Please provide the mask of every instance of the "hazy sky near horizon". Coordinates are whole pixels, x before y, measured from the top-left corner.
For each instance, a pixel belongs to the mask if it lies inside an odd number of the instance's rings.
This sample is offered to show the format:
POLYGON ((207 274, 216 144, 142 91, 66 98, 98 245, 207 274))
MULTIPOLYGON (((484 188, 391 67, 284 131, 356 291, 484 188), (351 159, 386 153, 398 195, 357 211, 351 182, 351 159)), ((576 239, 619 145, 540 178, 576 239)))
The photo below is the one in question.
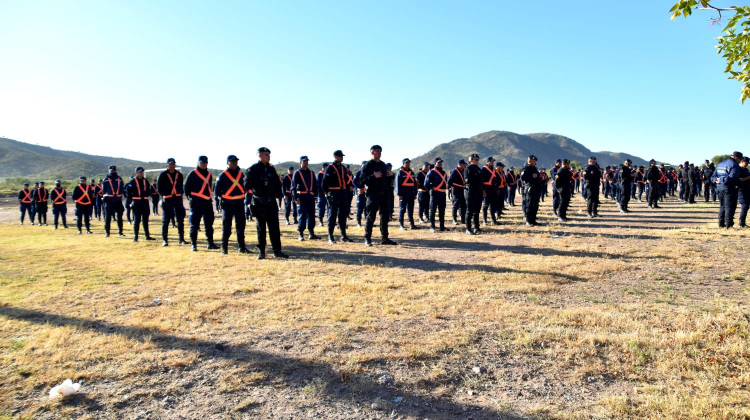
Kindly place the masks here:
MULTIPOLYGON (((258 146, 270 147, 273 161, 295 160, 304 153, 315 162, 330 160, 333 149, 343 149, 349 163, 366 159, 372 144, 383 145, 383 159, 394 163, 424 153, 437 144, 491 130, 504 130, 522 133, 548 132, 568 136, 594 151, 611 150, 672 162, 696 161, 737 150, 749 153, 750 104, 740 105, 738 82, 725 78, 723 60, 714 47, 724 25, 711 25, 712 12, 697 11, 691 18, 670 21, 669 9, 676 0, 637 3, 584 0, 575 2, 439 1, 70 1, 0 0, 0 136, 66 150, 154 161, 175 157, 182 166, 191 166, 202 153, 208 155, 211 167, 222 167, 227 154, 237 154, 243 167, 255 161, 258 146)), ((744 1, 717 1, 717 5, 748 4, 744 1)))

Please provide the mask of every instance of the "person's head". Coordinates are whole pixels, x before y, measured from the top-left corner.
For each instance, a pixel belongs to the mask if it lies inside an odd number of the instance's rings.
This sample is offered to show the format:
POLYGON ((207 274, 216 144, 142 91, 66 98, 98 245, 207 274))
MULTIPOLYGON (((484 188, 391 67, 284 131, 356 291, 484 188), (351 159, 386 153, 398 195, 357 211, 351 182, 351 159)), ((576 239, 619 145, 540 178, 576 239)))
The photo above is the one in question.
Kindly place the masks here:
POLYGON ((488 156, 486 160, 486 166, 488 166, 490 168, 494 168, 494 164, 495 160, 492 156, 488 156))
POLYGON ((742 168, 746 168, 750 162, 750 157, 743 157, 739 164, 742 168))
POLYGON ((710 162, 707 158, 704 162, 704 164, 707 168, 708 167, 710 166, 710 162))
POLYGON ((504 168, 504 164, 502 162, 498 162, 496 166, 496 170, 500 172, 503 172, 505 167, 504 168))
POLYGON ((563 160, 562 161, 562 166, 563 168, 570 169, 570 160, 566 159, 565 159, 563 160))
POLYGON ((529 165, 530 166, 534 166, 535 168, 537 161, 537 157, 534 155, 529 155, 528 159, 527 157, 527 162, 529 165))
POLYGON ((410 162, 411 162, 409 158, 404 158, 402 161, 402 165, 405 170, 410 170, 410 162))
POLYGON ((168 158, 166 162, 166 166, 168 171, 170 172, 174 172, 176 168, 176 160, 173 158, 168 158))
POLYGON ((372 157, 376 162, 380 161, 381 156, 382 152, 382 147, 378 145, 374 145, 370 148, 370 152, 372 157))
POLYGON ((29 189, 29 183, 24 183, 23 186, 24 189, 29 189))
POLYGON ((435 159, 435 166, 440 169, 442 169, 443 163, 443 162, 442 158, 439 157, 435 159))
POLYGON ((361 168, 364 167, 367 162, 368 161, 362 161, 361 164, 361 168))
POLYGON ((80 185, 84 185, 85 187, 86 183, 87 178, 85 176, 81 176, 79 179, 79 181, 80 185))
POLYGON ((238 167, 238 160, 237 156, 233 155, 229 155, 227 158, 227 165, 230 170, 236 170, 238 167))
POLYGON ((60 187, 61 185, 61 181, 62 180, 59 179, 55 180, 55 183, 56 187, 60 187))
POLYGON ((304 155, 300 157, 300 165, 301 169, 308 169, 309 161, 308 157, 305 155, 304 155))
MULTIPOLYGON (((142 179, 144 174, 144 168, 140 166, 135 169, 135 174, 138 179, 142 179)), ((94 180, 92 178, 92 184, 94 180)))
POLYGON ((425 172, 429 170, 430 168, 430 163, 426 161, 424 161, 422 167, 422 171, 425 172))
POLYGON ((291 174, 289 175, 293 174, 294 170, 294 166, 289 166, 288 169, 288 174, 291 174))
POLYGON ((739 164, 743 159, 744 157, 742 153, 737 151, 734 151, 730 158, 734 160, 739 164))
POLYGON ((114 165, 110 165, 108 169, 108 173, 111 174, 116 174, 117 170, 116 166, 114 165))
POLYGON ((655 167, 656 165, 656 161, 653 159, 652 158, 649 162, 650 167, 655 167))
POLYGON ((271 153, 270 149, 269 149, 265 147, 260 147, 257 152, 258 153, 258 157, 260 162, 265 165, 269 164, 270 160, 270 153, 271 153))
POLYGON ((588 160, 588 164, 591 165, 595 165, 597 161, 595 157, 593 156, 591 156, 588 160))
POLYGON ((562 165, 562 160, 560 159, 558 159, 555 161, 555 165, 553 165, 557 168, 560 168, 562 165))
POLYGON ((198 157, 197 167, 203 170, 207 170, 208 160, 207 156, 206 156, 203 155, 198 157))
POLYGON ((628 167, 629 168, 630 168, 632 164, 632 160, 630 159, 626 159, 624 163, 624 166, 628 167))
POLYGON ((463 171, 466 167, 466 162, 464 159, 460 159, 457 163, 457 168, 461 171, 463 171))
POLYGON ((334 160, 336 163, 340 163, 343 161, 343 157, 345 156, 341 150, 335 150, 333 154, 334 160))
POLYGON ((470 155, 469 160, 470 164, 474 165, 478 165, 480 159, 478 154, 475 153, 475 154, 470 155))
POLYGON ((43 181, 41 181, 39 182, 40 188, 44 188, 45 184, 43 181))

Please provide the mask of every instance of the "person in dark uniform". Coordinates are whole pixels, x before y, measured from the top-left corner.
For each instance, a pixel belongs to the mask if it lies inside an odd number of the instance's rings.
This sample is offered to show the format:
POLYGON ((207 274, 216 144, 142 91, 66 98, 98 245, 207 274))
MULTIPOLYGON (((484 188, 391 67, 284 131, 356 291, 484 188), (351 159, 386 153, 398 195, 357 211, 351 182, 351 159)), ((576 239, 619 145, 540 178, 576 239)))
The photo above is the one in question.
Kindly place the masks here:
POLYGON ((36 215, 36 203, 34 200, 37 191, 39 186, 39 182, 34 182, 33 187, 31 190, 31 194, 32 200, 30 206, 31 221, 31 225, 35 225, 36 215))
POLYGON ((621 168, 619 176, 620 184, 620 193, 619 195, 620 199, 618 203, 620 212, 625 213, 629 213, 628 205, 632 195, 633 184, 632 161, 631 159, 626 159, 621 168))
POLYGON ((387 202, 388 204, 388 208, 389 222, 394 220, 394 214, 395 204, 394 206, 395 197, 394 193, 395 187, 395 175, 392 170, 392 165, 389 161, 386 165, 388 170, 392 175, 388 177, 388 182, 389 188, 386 189, 388 198, 387 202))
POLYGON ((410 167, 410 159, 404 158, 402 161, 402 166, 397 174, 396 181, 396 193, 399 198, 399 215, 398 219, 401 230, 406 230, 405 223, 405 214, 408 218, 411 229, 416 229, 413 215, 414 211, 414 205, 417 194, 418 187, 415 175, 413 171, 410 167))
POLYGON ((97 183, 94 189, 94 202, 92 210, 94 211, 94 216, 97 220, 101 221, 102 214, 103 208, 103 194, 102 189, 103 183, 103 179, 98 179, 97 183))
POLYGON ((347 172, 342 163, 344 155, 340 149, 333 152, 334 160, 326 169, 322 181, 322 186, 324 193, 324 197, 328 202, 327 206, 328 236, 328 244, 336 243, 333 234, 336 225, 338 222, 342 242, 351 242, 346 233, 347 227, 347 201, 348 197, 347 190, 347 172))
POLYGON ((244 211, 244 201, 246 189, 246 184, 244 175, 238 165, 238 157, 230 154, 227 158, 227 169, 222 172, 217 178, 215 195, 221 198, 222 218, 222 234, 221 253, 225 256, 228 252, 228 242, 232 232, 232 224, 234 219, 235 228, 235 232, 238 244, 238 251, 241 253, 249 253, 245 240, 245 231, 246 221, 244 211))
POLYGON ((537 159, 535 155, 530 155, 527 160, 527 164, 522 171, 521 178, 526 186, 524 194, 526 226, 536 226, 540 224, 537 221, 537 214, 544 184, 541 176, 536 167, 537 159))
POLYGON ((553 209, 553 213, 559 216, 560 197, 559 196, 556 184, 556 178, 557 172, 561 169, 562 165, 562 159, 557 159, 553 167, 550 171, 550 178, 552 182, 552 195, 553 199, 552 201, 553 209))
POLYGON ((588 165, 583 172, 583 179, 586 184, 587 213, 589 218, 598 217, 599 193, 599 189, 602 176, 601 170, 597 163, 596 158, 592 156, 588 161, 588 165))
POLYGON ((748 211, 750 207, 750 171, 747 166, 750 162, 750 158, 745 155, 739 164, 740 168, 739 177, 740 185, 738 189, 738 201, 741 206, 739 217, 739 228, 747 228, 746 220, 748 211))
POLYGON ((425 189, 424 184, 426 176, 430 168, 429 162, 423 162, 422 169, 418 172, 416 177, 418 190, 417 196, 418 216, 420 223, 427 222, 429 215, 429 192, 425 189))
MULTIPOLYGON (((109 172, 102 185, 104 222, 105 233, 105 237, 109 237, 110 233, 111 222, 114 217, 118 227, 118 232, 119 236, 125 236, 123 232, 123 224, 122 217, 124 209, 122 203, 123 189, 124 187, 122 178, 117 173, 117 169, 115 165, 109 166, 109 172)), ((85 209, 90 211, 90 203, 85 209)))
POLYGON ((322 187, 323 177, 328 165, 325 161, 322 165, 321 171, 317 174, 316 179, 318 189, 317 190, 317 200, 318 214, 319 226, 322 227, 324 226, 324 217, 326 214, 327 201, 322 187))
POLYGON ((128 196, 131 200, 130 206, 133 212, 134 224, 133 231, 134 233, 133 242, 137 242, 141 223, 143 224, 143 230, 147 241, 156 240, 150 236, 148 223, 150 210, 149 207, 149 200, 151 193, 151 187, 144 175, 144 168, 139 166, 135 170, 135 175, 126 186, 125 190, 128 196))
POLYGON ((67 210, 67 194, 65 189, 61 186, 61 182, 58 178, 55 182, 55 187, 50 191, 50 195, 52 202, 52 208, 54 228, 56 231, 58 228, 58 222, 61 217, 64 229, 68 228, 66 220, 67 210))
POLYGON ((388 202, 389 196, 388 190, 391 186, 390 180, 393 176, 393 174, 381 159, 382 148, 378 145, 373 145, 370 150, 372 157, 363 167, 360 174, 361 180, 361 184, 365 186, 367 200, 365 212, 365 246, 369 247, 373 245, 371 239, 376 216, 380 213, 380 230, 382 237, 381 244, 388 245, 397 245, 397 243, 388 238, 388 227, 390 206, 388 202))
POLYGON ((656 165, 656 161, 653 159, 649 161, 650 166, 645 176, 648 186, 649 190, 647 198, 649 208, 659 208, 658 204, 660 187, 659 186, 659 181, 662 175, 660 170, 656 165))
POLYGON ((436 213, 439 220, 439 231, 446 231, 445 223, 446 193, 448 189, 447 173, 442 168, 443 162, 442 158, 435 158, 435 167, 429 171, 426 177, 424 185, 430 192, 430 231, 434 233, 438 230, 435 223, 436 213))
MULTIPOLYGON (((687 163, 687 171, 686 169, 687 177, 687 203, 692 204, 696 203, 695 199, 698 186, 700 182, 700 173, 695 170, 694 164, 686 162, 687 163)), ((710 179, 709 177, 709 182, 711 182, 710 179)), ((711 174, 713 174, 713 170, 711 174)))
POLYGON ((44 182, 39 182, 36 188, 32 192, 32 202, 34 206, 34 213, 38 220, 38 226, 47 225, 46 219, 48 209, 49 191, 45 187, 44 182))
POLYGON ((274 167, 270 163, 270 149, 261 146, 258 150, 259 161, 246 170, 246 183, 245 188, 254 191, 252 209, 256 222, 258 259, 264 259, 266 247, 266 226, 275 258, 289 258, 281 249, 281 245, 278 212, 278 200, 282 194, 281 183, 274 167))
POLYGON ((346 211, 347 219, 350 220, 353 218, 351 216, 352 200, 354 196, 353 177, 349 164, 345 165, 346 173, 346 180, 347 202, 346 211))
POLYGON ((703 193, 705 202, 709 202, 709 197, 715 202, 717 197, 716 194, 716 185, 711 180, 713 176, 715 169, 714 165, 709 160, 705 160, 704 166, 701 169, 702 173, 703 185, 703 193))
POLYGON ((184 186, 183 174, 176 170, 176 162, 174 158, 167 159, 167 169, 159 174, 157 181, 158 192, 161 196, 162 218, 162 237, 163 241, 162 246, 168 246, 168 233, 170 222, 176 221, 177 225, 179 242, 180 246, 186 244, 184 237, 184 226, 185 210, 183 202, 184 186))
POLYGON ((366 161, 362 161, 360 170, 355 173, 353 179, 353 186, 356 190, 356 215, 357 227, 362 227, 361 223, 364 212, 366 206, 365 185, 360 184, 361 180, 361 168, 365 166, 366 161))
POLYGON ((32 192, 29 188, 29 184, 24 182, 23 187, 19 192, 18 195, 20 215, 20 224, 23 225, 25 214, 28 212, 31 225, 34 225, 34 220, 33 215, 31 211, 32 197, 32 192))
POLYGON ((252 199, 252 191, 248 190, 245 194, 244 200, 245 214, 246 222, 249 221, 253 221, 253 216, 251 207, 252 199))
POLYGON ((496 218, 499 220, 507 209, 505 206, 505 203, 507 199, 507 186, 506 179, 505 166, 502 162, 498 162, 495 167, 496 175, 498 183, 498 196, 496 210, 496 218))
POLYGON ((151 197, 152 215, 159 215, 158 210, 159 199, 160 195, 159 196, 157 180, 155 177, 151 186, 151 197))
POLYGON ((484 225, 488 224, 487 214, 489 208, 492 224, 498 225, 499 223, 496 218, 496 214, 498 190, 499 183, 497 179, 497 175, 494 169, 494 165, 495 159, 491 156, 486 159, 486 164, 483 169, 482 173, 483 183, 483 194, 484 200, 482 208, 483 218, 484 225))
MULTIPOLYGON (((77 224, 78 234, 81 235, 83 226, 85 223, 86 233, 91 235, 90 224, 90 208, 93 204, 93 198, 86 182, 86 177, 82 176, 79 181, 81 182, 74 188, 72 197, 76 207, 75 210, 75 215, 77 219, 77 224)), ((105 206, 105 222, 107 221, 106 217, 107 211, 105 206)), ((111 168, 109 173, 113 173, 111 168)))
POLYGON ((558 221, 563 222, 568 221, 567 213, 574 186, 573 173, 570 168, 570 162, 567 158, 561 161, 561 167, 555 170, 555 174, 554 187, 557 192, 559 200, 557 212, 558 217, 558 221))
MULTIPOLYGON (((128 188, 124 188, 123 191, 123 195, 125 198, 125 207, 126 219, 129 225, 132 225, 132 216, 131 218, 132 208, 131 206, 132 202, 132 198, 128 193, 128 188)), ((130 176, 128 184, 134 179, 134 176, 130 176)))
POLYGON ((295 203, 298 207, 299 220, 298 227, 298 240, 303 241, 305 229, 309 231, 308 240, 320 239, 314 232, 315 222, 315 202, 318 195, 318 185, 315 174, 309 167, 309 160, 307 156, 300 156, 300 169, 296 171, 293 177, 292 188, 292 192, 295 203))
POLYGON ((507 200, 510 207, 515 207, 515 200, 517 188, 517 176, 515 172, 514 173, 515 169, 512 165, 506 175, 506 179, 508 187, 508 198, 507 200))
POLYGON ((294 166, 288 166, 288 172, 283 177, 282 184, 284 204, 284 211, 286 222, 286 226, 291 224, 289 219, 290 215, 293 215, 293 220, 294 224, 298 224, 298 217, 297 208, 294 202, 292 194, 292 184, 294 172, 294 166))
POLYGON ((190 228, 189 235, 191 243, 191 251, 197 252, 197 243, 201 220, 204 222, 204 229, 208 245, 207 249, 212 250, 220 248, 214 243, 214 232, 213 225, 215 218, 213 209, 212 196, 213 174, 207 169, 208 161, 207 156, 199 156, 196 168, 189 173, 186 177, 184 187, 184 191, 189 203, 189 218, 190 228))
POLYGON ((469 164, 464 171, 465 188, 464 193, 467 207, 466 220, 466 234, 471 235, 475 235, 481 232, 479 222, 479 212, 480 214, 483 198, 483 184, 482 173, 484 170, 479 168, 479 154, 472 154, 469 159, 469 164))
POLYGON ((716 168, 712 176, 712 181, 716 186, 717 194, 720 204, 718 219, 719 227, 729 229, 734 225, 734 212, 735 214, 738 198, 738 190, 740 183, 740 168, 739 164, 743 159, 743 153, 735 151, 728 159, 720 163, 716 168))
POLYGON ((465 192, 466 182, 463 174, 467 166, 464 159, 460 159, 457 163, 457 167, 451 172, 448 180, 452 195, 452 219, 454 225, 458 225, 459 221, 458 217, 460 214, 460 223, 466 224, 466 209, 467 211, 465 192))

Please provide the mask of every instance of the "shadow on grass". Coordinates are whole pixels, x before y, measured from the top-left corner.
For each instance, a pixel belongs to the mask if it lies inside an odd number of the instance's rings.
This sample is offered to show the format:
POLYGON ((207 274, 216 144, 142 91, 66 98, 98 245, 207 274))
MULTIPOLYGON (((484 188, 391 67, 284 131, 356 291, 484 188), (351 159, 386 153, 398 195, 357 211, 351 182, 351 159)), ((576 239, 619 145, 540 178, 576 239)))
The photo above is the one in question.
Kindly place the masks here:
MULTIPOLYGON (((452 419, 458 417, 466 417, 486 419, 520 419, 520 417, 488 409, 477 405, 463 404, 440 400, 431 400, 391 385, 384 385, 356 374, 358 384, 356 390, 350 385, 341 381, 342 372, 327 364, 294 358, 253 349, 248 346, 227 346, 222 343, 205 340, 183 340, 175 335, 156 333, 149 329, 112 323, 107 321, 60 315, 40 311, 9 306, 0 306, 0 316, 11 319, 58 327, 71 326, 76 328, 89 330, 102 334, 118 335, 141 341, 148 340, 158 347, 167 350, 179 349, 189 351, 216 359, 228 359, 239 364, 259 364, 273 371, 276 378, 280 377, 287 387, 292 388, 302 382, 324 377, 327 383, 322 392, 325 397, 335 399, 352 405, 352 411, 356 407, 358 398, 360 403, 370 402, 379 397, 397 395, 412 403, 393 406, 402 415, 410 417, 422 417, 452 419)), ((86 408, 99 406, 96 402, 85 403, 86 408)))

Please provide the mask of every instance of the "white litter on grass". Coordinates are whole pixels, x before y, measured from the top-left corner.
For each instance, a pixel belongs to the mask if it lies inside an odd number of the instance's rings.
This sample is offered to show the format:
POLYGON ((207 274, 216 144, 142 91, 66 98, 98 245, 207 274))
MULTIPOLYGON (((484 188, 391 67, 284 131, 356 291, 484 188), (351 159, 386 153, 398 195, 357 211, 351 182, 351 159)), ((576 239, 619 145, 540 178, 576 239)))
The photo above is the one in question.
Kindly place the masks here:
POLYGON ((71 379, 66 379, 63 383, 52 388, 49 393, 49 398, 52 399, 59 397, 66 397, 74 394, 78 392, 82 383, 73 383, 71 379))
POLYGON ((567 235, 558 235, 554 234, 550 237, 553 238, 561 238, 567 235))
POLYGON ((162 302, 166 303, 170 302, 170 298, 166 298, 162 299, 157 297, 157 298, 153 300, 153 303, 159 305, 157 304, 161 304, 162 302))

